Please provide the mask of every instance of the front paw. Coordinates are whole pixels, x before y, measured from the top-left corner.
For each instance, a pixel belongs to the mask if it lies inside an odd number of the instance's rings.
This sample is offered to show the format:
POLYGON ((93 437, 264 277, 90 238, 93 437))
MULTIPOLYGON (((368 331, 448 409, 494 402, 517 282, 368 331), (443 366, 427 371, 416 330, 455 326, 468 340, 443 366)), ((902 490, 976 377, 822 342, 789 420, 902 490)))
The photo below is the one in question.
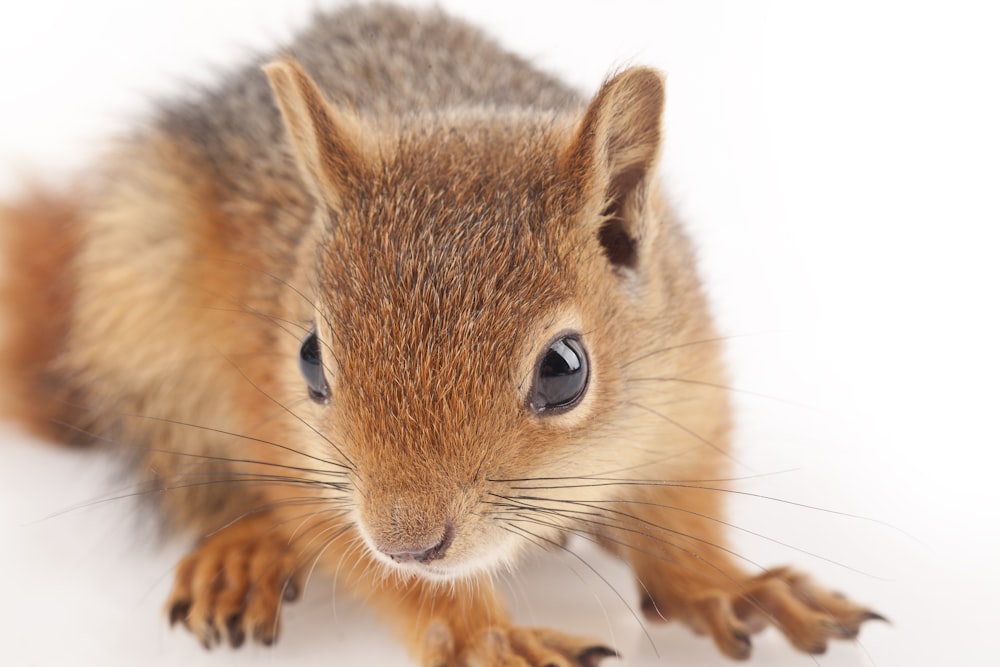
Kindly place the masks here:
POLYGON ((678 604, 678 600, 658 600, 654 591, 648 591, 643 602, 643 610, 649 620, 665 620, 664 610, 669 609, 699 632, 709 634, 724 654, 735 659, 747 659, 751 652, 751 635, 772 624, 782 632, 793 646, 807 653, 818 654, 825 652, 829 639, 851 639, 857 636, 862 624, 869 620, 887 620, 880 615, 816 584, 807 576, 789 568, 776 568, 761 575, 743 580, 735 590, 710 589, 701 592, 678 604))
POLYGON ((294 575, 295 562, 288 549, 288 541, 280 538, 265 521, 245 521, 231 525, 208 538, 178 566, 168 608, 171 625, 181 621, 207 648, 226 642, 235 648, 243 644, 247 636, 265 645, 271 645, 278 637, 280 604, 292 600, 299 594, 294 575))
POLYGON ((421 663, 425 667, 597 667, 605 657, 618 657, 617 652, 597 642, 547 629, 518 627, 491 627, 464 641, 456 637, 450 628, 443 623, 435 623, 426 631, 424 652, 421 663))

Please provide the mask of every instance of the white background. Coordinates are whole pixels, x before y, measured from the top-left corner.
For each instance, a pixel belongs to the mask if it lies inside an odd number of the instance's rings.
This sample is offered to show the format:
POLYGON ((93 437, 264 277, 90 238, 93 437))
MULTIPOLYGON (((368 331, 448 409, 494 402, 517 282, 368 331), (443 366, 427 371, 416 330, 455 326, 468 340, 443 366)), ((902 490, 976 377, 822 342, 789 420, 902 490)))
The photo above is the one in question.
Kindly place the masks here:
MULTIPOLYGON (((794 562, 892 618, 894 625, 870 624, 856 643, 840 643, 816 660, 794 653, 772 630, 756 639, 754 665, 996 665, 1000 547, 997 430, 1000 325, 997 320, 1000 131, 998 19, 987 2, 685 2, 545 3, 443 3, 587 91, 594 91, 608 69, 628 63, 653 64, 668 71, 668 141, 663 172, 701 248, 703 267, 729 344, 739 416, 738 456, 754 474, 776 473, 745 483, 748 491, 870 518, 862 519, 749 498, 734 503, 734 523, 787 545, 736 533, 737 550, 760 564, 794 562)), ((332 582, 315 579, 305 600, 287 609, 284 636, 277 647, 204 652, 188 635, 167 630, 162 607, 182 544, 154 545, 150 519, 124 500, 48 517, 127 484, 96 455, 48 447, 8 432, 3 438, 0 472, 0 574, 0 664, 16 666, 113 665, 407 665, 405 653, 360 605, 331 593, 332 582)), ((23 168, 56 182, 92 159, 103 136, 127 126, 154 98, 212 78, 218 66, 235 62, 249 50, 274 46, 326 1, 6 2, 0 12, 0 191, 11 193, 23 168)), ((588 553, 612 583, 606 586, 577 561, 549 556, 527 566, 511 585, 510 599, 519 619, 604 637, 625 654, 624 665, 725 665, 709 642, 675 627, 643 629, 629 610, 635 602, 627 571, 588 553)))

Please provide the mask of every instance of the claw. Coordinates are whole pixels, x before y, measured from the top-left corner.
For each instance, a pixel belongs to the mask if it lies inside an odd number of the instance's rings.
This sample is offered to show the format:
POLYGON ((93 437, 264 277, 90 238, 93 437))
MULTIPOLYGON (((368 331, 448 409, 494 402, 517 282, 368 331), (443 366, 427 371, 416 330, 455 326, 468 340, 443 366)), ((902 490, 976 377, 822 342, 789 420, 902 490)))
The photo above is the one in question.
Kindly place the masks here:
POLYGON ((578 655, 576 659, 581 667, 597 667, 604 658, 612 657, 620 659, 621 655, 615 650, 605 646, 599 645, 587 648, 578 655))
POLYGON ((668 622, 669 620, 653 599, 648 595, 644 595, 641 604, 641 609, 646 620, 659 623, 668 622))
POLYGON ((284 601, 288 602, 292 602, 298 599, 300 592, 298 585, 294 579, 289 579, 283 587, 282 596, 284 601))
POLYGON ((821 655, 827 652, 828 644, 826 641, 821 641, 811 646, 806 648, 805 652, 814 655, 821 655))
POLYGON ((891 625, 892 623, 889 619, 882 615, 876 612, 870 610, 866 611, 863 617, 863 621, 874 620, 884 622, 891 625))
POLYGON ((276 634, 271 623, 266 623, 257 626, 254 630, 253 635, 256 640, 265 646, 272 646, 276 640, 276 634))
POLYGON ((183 622, 206 648, 225 643, 236 649, 252 638, 267 646, 275 643, 279 630, 279 617, 282 599, 289 601, 298 597, 301 591, 300 582, 296 579, 294 558, 280 536, 269 530, 272 526, 266 518, 261 517, 254 521, 237 522, 214 534, 203 542, 179 564, 168 609, 171 626, 183 622))
POLYGON ((854 639, 859 635, 859 628, 855 627, 851 627, 843 623, 837 622, 832 625, 830 632, 831 635, 840 639, 845 639, 849 640, 854 639))
POLYGON ((218 628, 213 623, 210 627, 210 641, 213 646, 216 645, 221 644, 222 639, 221 634, 218 628))
POLYGON ((191 607, 191 600, 182 600, 173 604, 169 613, 169 622, 171 627, 180 622, 187 624, 187 620, 191 607))
POLYGON ((238 648, 245 642, 246 634, 242 626, 242 613, 236 613, 230 615, 225 622, 230 643, 233 648, 238 648))
POLYGON ((745 631, 737 629, 733 629, 731 636, 735 643, 731 647, 730 657, 739 660, 745 660, 749 658, 752 652, 752 642, 749 633, 745 631))

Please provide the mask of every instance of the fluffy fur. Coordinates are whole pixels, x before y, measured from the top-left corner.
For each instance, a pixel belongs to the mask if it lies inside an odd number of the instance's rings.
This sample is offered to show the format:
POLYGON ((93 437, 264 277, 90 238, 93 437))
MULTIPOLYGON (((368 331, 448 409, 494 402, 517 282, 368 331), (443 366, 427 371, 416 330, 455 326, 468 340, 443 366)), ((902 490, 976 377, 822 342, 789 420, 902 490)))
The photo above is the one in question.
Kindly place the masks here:
POLYGON ((512 565, 524 548, 558 548, 570 534, 587 535, 631 563, 647 617, 676 619, 710 635, 727 656, 748 657, 751 631, 775 623, 800 650, 820 652, 830 637, 852 637, 871 613, 787 569, 748 574, 725 548, 721 485, 728 469, 729 413, 718 346, 687 241, 656 183, 665 84, 657 72, 639 67, 613 75, 590 102, 501 49, 478 31, 440 14, 368 6, 320 16, 279 58, 262 58, 212 90, 162 109, 149 130, 119 143, 80 198, 39 199, 2 211, 10 269, 4 303, 11 326, 2 358, 9 382, 19 393, 11 409, 37 428, 57 423, 117 446, 157 493, 169 524, 206 537, 179 567, 169 613, 206 643, 275 640, 281 600, 294 598, 304 573, 317 561, 394 621, 422 665, 592 665, 615 652, 594 640, 511 624, 488 573, 512 565), (589 389, 577 407, 559 414, 535 414, 528 406, 536 362, 554 336, 579 334, 591 362, 589 389), (301 341, 316 328, 329 394, 311 398, 297 367, 301 341))

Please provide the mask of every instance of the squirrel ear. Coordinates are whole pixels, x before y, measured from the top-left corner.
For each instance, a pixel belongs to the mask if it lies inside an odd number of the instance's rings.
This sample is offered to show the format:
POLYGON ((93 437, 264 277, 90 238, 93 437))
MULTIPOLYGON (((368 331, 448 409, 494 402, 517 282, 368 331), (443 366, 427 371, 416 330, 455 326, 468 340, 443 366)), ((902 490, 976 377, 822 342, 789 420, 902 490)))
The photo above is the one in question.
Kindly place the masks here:
POLYGON ((640 245, 652 232, 646 211, 649 200, 649 186, 654 176, 661 143, 661 121, 665 98, 665 88, 662 75, 654 69, 638 67, 623 71, 605 82, 586 110, 567 155, 571 176, 596 196, 603 197, 601 223, 598 235, 607 257, 614 265, 631 268, 637 264, 640 245))
POLYGON ((268 78, 283 118, 298 165, 307 183, 322 200, 337 205, 345 188, 359 172, 363 162, 359 139, 362 135, 357 126, 358 121, 332 107, 324 98, 318 87, 295 59, 288 57, 265 65, 263 69, 268 78))

